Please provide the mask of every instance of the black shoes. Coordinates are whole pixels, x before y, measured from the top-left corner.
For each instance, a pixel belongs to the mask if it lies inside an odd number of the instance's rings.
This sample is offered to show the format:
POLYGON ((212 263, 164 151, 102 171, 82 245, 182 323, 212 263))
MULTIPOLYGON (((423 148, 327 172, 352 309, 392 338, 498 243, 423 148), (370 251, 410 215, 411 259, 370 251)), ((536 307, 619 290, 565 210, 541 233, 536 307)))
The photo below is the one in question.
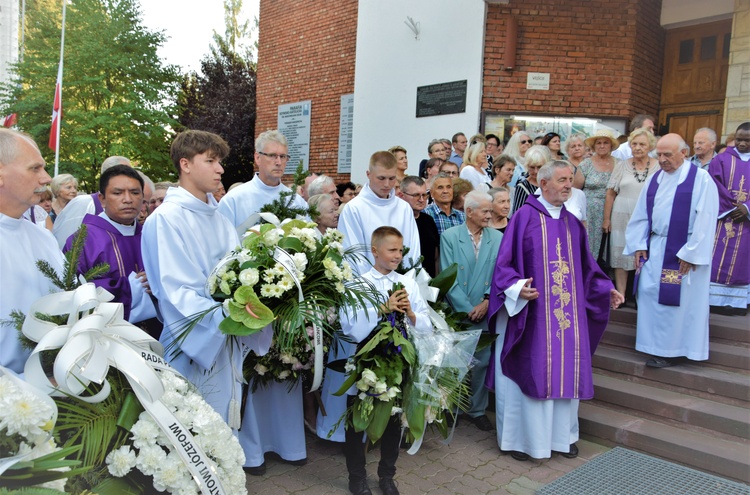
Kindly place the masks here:
POLYGON ((296 466, 303 466, 307 464, 308 460, 306 457, 298 460, 288 460, 282 459, 282 461, 288 464, 296 466))
POLYGON ((530 459, 529 455, 523 452, 517 451, 506 451, 501 449, 501 453, 504 455, 508 455, 508 454, 514 459, 521 462, 526 461, 530 459))
POLYGON ((476 426, 479 430, 484 431, 491 431, 495 429, 491 422, 486 415, 482 414, 481 416, 476 417, 472 417, 468 416, 469 421, 476 426))
POLYGON ((253 467, 243 467, 244 472, 251 475, 256 476, 261 476, 265 474, 266 472, 266 466, 265 462, 259 466, 253 467))
POLYGON ((393 478, 381 478, 379 482, 379 486, 383 494, 384 495, 399 495, 399 492, 393 478))
POLYGON ((655 368, 665 368, 674 366, 680 364, 683 360, 683 358, 672 358, 654 357, 646 361, 645 366, 655 368))
POLYGON ((570 449, 569 452, 559 452, 560 455, 566 458, 572 459, 578 457, 579 451, 579 450, 576 444, 575 443, 570 445, 570 449))
POLYGON ((349 480, 349 489, 352 495, 373 495, 368 485, 366 477, 365 479, 355 480, 349 480))

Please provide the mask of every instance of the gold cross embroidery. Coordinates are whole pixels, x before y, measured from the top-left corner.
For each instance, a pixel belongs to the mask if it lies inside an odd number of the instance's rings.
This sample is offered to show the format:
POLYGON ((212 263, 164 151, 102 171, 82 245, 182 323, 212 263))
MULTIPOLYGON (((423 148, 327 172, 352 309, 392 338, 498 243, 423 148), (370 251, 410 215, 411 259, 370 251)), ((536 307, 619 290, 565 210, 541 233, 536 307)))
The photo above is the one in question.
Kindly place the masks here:
POLYGON ((748 191, 744 189, 745 180, 745 176, 743 175, 740 180, 737 190, 732 190, 731 192, 738 203, 745 203, 748 198, 748 191))
POLYGON ((681 276, 678 270, 662 269, 661 279, 661 283, 672 284, 680 285, 681 281, 681 276))
POLYGON ((565 308, 571 301, 571 294, 568 290, 566 280, 570 272, 569 262, 563 259, 561 251, 561 241, 558 237, 556 247, 557 260, 549 262, 554 268, 552 275, 553 282, 552 287, 552 295, 557 296, 557 299, 553 313, 558 322, 560 330, 555 335, 561 340, 561 333, 570 327, 571 323, 565 308))
POLYGON ((731 220, 724 222, 725 234, 725 236, 723 240, 725 244, 732 238, 735 237, 736 233, 735 229, 731 220))

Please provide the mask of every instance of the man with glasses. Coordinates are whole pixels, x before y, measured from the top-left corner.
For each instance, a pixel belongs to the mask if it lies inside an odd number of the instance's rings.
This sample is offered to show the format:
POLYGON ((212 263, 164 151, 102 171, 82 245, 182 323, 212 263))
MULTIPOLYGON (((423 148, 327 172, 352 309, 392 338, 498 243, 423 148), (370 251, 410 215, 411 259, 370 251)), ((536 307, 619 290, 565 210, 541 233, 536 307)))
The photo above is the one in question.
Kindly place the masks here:
MULTIPOLYGON (((246 455, 245 472, 260 477, 266 470, 264 456, 265 452, 276 452, 284 462, 301 466, 307 462, 303 415, 303 398, 299 383, 290 390, 287 384, 272 382, 267 386, 259 388, 247 396, 239 439, 246 455), (282 416, 278 411, 285 411, 282 416)), ((252 180, 230 191, 219 204, 218 210, 230 220, 241 237, 248 228, 258 223, 260 219, 256 216, 263 206, 278 198, 282 192, 292 191, 280 182, 289 159, 287 140, 277 129, 263 132, 256 140, 254 158, 259 170, 252 180)), ((295 194, 292 200, 292 207, 307 209, 308 205, 300 196, 295 194)))
POLYGON ((400 185, 397 195, 411 206, 417 226, 419 234, 420 244, 423 260, 422 265, 431 277, 435 277, 438 272, 438 266, 440 237, 434 219, 426 214, 422 214, 422 210, 426 208, 429 195, 427 188, 427 184, 421 178, 414 176, 408 176, 403 179, 400 185))
POLYGON ((459 166, 453 162, 447 161, 440 165, 439 170, 440 173, 443 173, 450 177, 454 178, 459 176, 459 166))

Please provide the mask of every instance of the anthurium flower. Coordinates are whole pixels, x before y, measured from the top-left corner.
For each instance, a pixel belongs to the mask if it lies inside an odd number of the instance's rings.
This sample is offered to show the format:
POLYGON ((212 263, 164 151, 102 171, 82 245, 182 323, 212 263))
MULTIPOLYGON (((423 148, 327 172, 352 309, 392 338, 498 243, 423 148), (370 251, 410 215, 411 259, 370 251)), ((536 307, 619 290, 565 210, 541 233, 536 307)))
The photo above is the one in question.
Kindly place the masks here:
POLYGON ((274 315, 272 311, 262 303, 251 287, 243 286, 236 290, 234 297, 234 301, 229 302, 229 315, 231 319, 242 324, 249 329, 254 330, 262 329, 274 320, 274 315))

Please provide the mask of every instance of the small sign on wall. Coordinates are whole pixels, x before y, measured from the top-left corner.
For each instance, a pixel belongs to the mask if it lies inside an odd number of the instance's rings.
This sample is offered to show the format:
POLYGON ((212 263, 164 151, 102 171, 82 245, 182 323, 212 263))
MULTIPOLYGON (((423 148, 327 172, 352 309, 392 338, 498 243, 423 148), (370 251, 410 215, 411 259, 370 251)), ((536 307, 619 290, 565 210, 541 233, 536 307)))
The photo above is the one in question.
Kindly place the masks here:
POLYGON ((307 170, 309 166, 311 107, 311 100, 282 105, 278 106, 278 130, 287 138, 288 144, 288 153, 291 157, 286 166, 285 170, 285 174, 293 174, 301 160, 303 163, 303 169, 307 170))
POLYGON ((351 163, 353 130, 353 114, 354 94, 348 94, 340 96, 340 114, 339 135, 338 162, 337 173, 351 173, 351 163))
POLYGON ((527 74, 527 90, 549 90, 550 80, 550 73, 543 73, 531 72, 527 74))

